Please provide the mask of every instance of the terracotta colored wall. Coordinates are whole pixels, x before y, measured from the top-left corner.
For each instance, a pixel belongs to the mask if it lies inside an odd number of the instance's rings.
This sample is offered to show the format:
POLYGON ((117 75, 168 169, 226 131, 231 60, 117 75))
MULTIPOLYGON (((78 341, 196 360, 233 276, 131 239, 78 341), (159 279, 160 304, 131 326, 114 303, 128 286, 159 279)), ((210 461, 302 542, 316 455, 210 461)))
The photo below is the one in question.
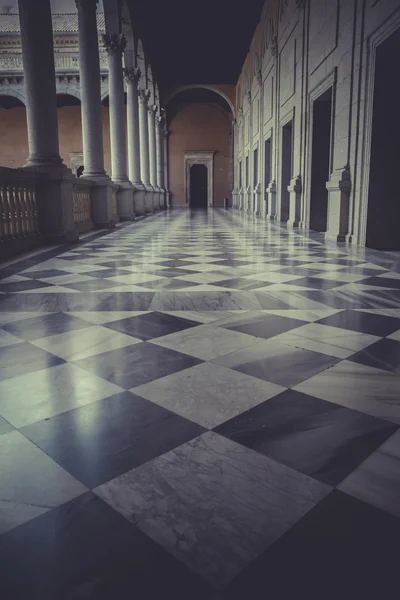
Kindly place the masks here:
MULTIPOLYGON (((25 163, 28 156, 28 143, 25 107, 8 109, 0 109, 0 165, 12 168, 22 167, 25 163)), ((66 165, 70 168, 69 153, 82 151, 81 114, 80 105, 58 108, 59 136, 60 153, 66 165)), ((109 116, 108 109, 103 106, 103 135, 105 168, 107 173, 111 173, 110 139, 109 132, 109 116)))
POLYGON ((183 108, 172 120, 169 127, 170 134, 169 139, 169 184, 172 195, 172 206, 185 206, 185 186, 184 151, 214 150, 214 205, 223 205, 223 199, 229 195, 230 169, 230 118, 218 105, 206 104, 190 104, 183 108))

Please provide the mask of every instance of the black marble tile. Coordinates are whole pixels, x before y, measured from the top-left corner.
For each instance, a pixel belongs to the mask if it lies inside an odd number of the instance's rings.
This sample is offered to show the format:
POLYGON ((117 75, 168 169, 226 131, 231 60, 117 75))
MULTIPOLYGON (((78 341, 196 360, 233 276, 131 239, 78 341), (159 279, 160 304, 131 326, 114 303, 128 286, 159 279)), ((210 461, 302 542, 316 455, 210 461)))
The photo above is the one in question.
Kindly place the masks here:
MULTIPOLYGON (((41 279, 45 278, 50 277, 64 276, 71 273, 64 270, 56 269, 45 269, 43 270, 33 271, 25 273, 26 272, 20 273, 21 276, 33 279, 41 279)), ((49 285, 51 284, 46 284, 49 285)))
POLYGON ((255 258, 254 260, 244 260, 226 259, 224 260, 218 260, 218 261, 211 264, 214 264, 219 265, 223 267, 240 267, 251 264, 255 262, 255 258))
POLYGON ((298 279, 287 282, 291 285, 319 290, 329 290, 341 286, 346 283, 342 281, 335 281, 317 278, 315 277, 302 277, 298 279))
POLYGON ((185 329, 198 326, 200 323, 175 316, 157 312, 152 312, 147 314, 131 317, 110 323, 105 326, 119 332, 133 336, 146 341, 152 339, 185 330, 185 329))
POLYGON ((151 271, 155 270, 159 270, 159 274, 160 276, 170 278, 181 277, 184 275, 193 275, 193 271, 191 270, 186 270, 182 268, 174 268, 160 269, 159 266, 157 265, 153 265, 154 267, 158 267, 158 268, 151 269, 151 271))
POLYGON ((149 343, 144 342, 136 345, 130 346, 77 361, 78 366, 126 389, 132 388, 204 362, 193 357, 149 343))
POLYGON ((0 310, 7 311, 46 311, 50 312, 77 311, 147 311, 154 296, 154 292, 114 292, 104 291, 93 293, 89 292, 75 293, 54 293, 39 294, 41 293, 28 294, 0 295, 0 310))
MULTIPOLYGON (((189 287, 196 287, 200 283, 184 281, 177 278, 172 278, 168 279, 162 279, 154 280, 147 282, 138 282, 133 285, 149 289, 166 290, 178 290, 183 289, 189 287)), ((164 277, 163 273, 159 274, 164 277)))
MULTIPOLYGON (((183 260, 178 259, 170 260, 166 258, 164 259, 160 259, 157 263, 168 268, 175 268, 180 267, 184 268, 196 263, 201 263, 201 259, 199 256, 198 260, 194 257, 192 261, 190 262, 183 260)), ((193 273, 193 270, 189 269, 190 273, 193 273)), ((186 258, 190 255, 186 254, 185 256, 186 258)))
POLYGON ((68 262, 80 261, 84 261, 88 258, 99 258, 99 254, 96 254, 94 251, 90 253, 81 254, 77 254, 73 256, 59 256, 58 259, 64 261, 66 261, 66 266, 68 262))
POLYGON ((113 598, 120 600, 146 599, 157 600, 165 596, 179 600, 204 600, 211 591, 209 586, 180 562, 160 547, 92 493, 88 492, 73 501, 56 508, 0 537, 1 590, 3 600, 109 600, 113 598))
POLYGON ((14 427, 7 421, 1 417, 0 418, 0 435, 7 433, 14 430, 14 427))
POLYGON ((367 285, 371 285, 379 287, 386 287, 392 289, 400 290, 400 279, 389 278, 381 277, 370 277, 362 282, 367 285))
POLYGON ((21 292, 48 287, 52 287, 52 283, 47 283, 40 281, 32 279, 28 281, 22 281, 11 283, 0 284, 0 292, 7 294, 21 292))
POLYGON ((400 538, 400 520, 341 492, 334 490, 238 576, 228 586, 221 594, 221 600, 242 600, 247 597, 256 600, 287 600, 298 597, 301 589, 301 596, 311 600, 343 600, 391 598, 398 585, 397 545, 400 538))
POLYGON ((6 379, 32 372, 44 369, 64 363, 64 360, 32 345, 28 343, 22 343, 14 345, 0 348, 0 380, 6 379))
POLYGON ((216 429, 218 433, 268 456, 281 463, 330 485, 337 485, 380 445, 398 429, 396 425, 292 390, 288 390, 283 393, 223 424, 216 429))
POLYGON ((53 459, 89 488, 94 488, 202 434, 205 430, 200 426, 147 400, 126 391, 119 394, 23 428, 21 432, 53 459))
POLYGON ((296 328, 305 325, 306 322, 292 318, 282 317, 274 315, 269 315, 256 321, 251 321, 248 323, 225 327, 228 329, 266 339, 296 328))
MULTIPOLYGON (((392 339, 382 339, 351 356, 348 360, 358 363, 392 372, 400 373, 400 342, 392 339)), ((400 395, 400 388, 399 390, 399 397, 400 395)))
POLYGON ((345 310, 317 321, 318 323, 331 326, 383 337, 387 336, 400 329, 400 319, 388 316, 364 312, 360 312, 352 310, 345 310))
POLYGON ((234 365, 234 370, 286 387, 291 387, 315 375, 339 362, 340 359, 299 348, 286 346, 286 354, 278 353, 276 356, 270 355, 265 358, 249 362, 245 362, 241 365, 234 365))
POLYGON ((45 337, 68 332, 74 330, 81 329, 91 326, 88 322, 61 312, 52 314, 20 320, 0 327, 10 333, 28 341, 30 341, 45 337))
POLYGON ((273 284, 263 281, 257 281, 239 277, 236 278, 215 282, 212 285, 240 290, 251 290, 266 287, 273 284))

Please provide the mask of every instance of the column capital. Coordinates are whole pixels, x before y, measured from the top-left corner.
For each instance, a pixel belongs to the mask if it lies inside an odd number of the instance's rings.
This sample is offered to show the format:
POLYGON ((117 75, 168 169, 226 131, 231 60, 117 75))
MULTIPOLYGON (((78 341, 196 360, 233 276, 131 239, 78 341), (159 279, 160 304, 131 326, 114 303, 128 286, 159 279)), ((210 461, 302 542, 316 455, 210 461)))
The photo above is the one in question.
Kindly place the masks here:
POLYGON ((154 114, 155 117, 158 110, 158 109, 157 105, 153 104, 153 105, 148 106, 148 110, 150 114, 154 114))
POLYGON ((136 86, 139 82, 141 77, 141 70, 137 67, 131 67, 129 68, 124 68, 123 71, 126 82, 132 82, 136 83, 136 86))
POLYGON ((255 75, 258 85, 261 86, 262 84, 262 74, 261 69, 258 69, 255 75))
POLYGON ((164 136, 167 140, 170 134, 170 131, 166 128, 165 127, 163 134, 164 132, 164 136))
POLYGON ((122 54, 126 46, 126 37, 122 34, 117 34, 103 34, 102 37, 104 47, 108 54, 118 53, 122 54))
POLYGON ((151 94, 150 90, 146 89, 139 89, 139 99, 147 104, 151 94))

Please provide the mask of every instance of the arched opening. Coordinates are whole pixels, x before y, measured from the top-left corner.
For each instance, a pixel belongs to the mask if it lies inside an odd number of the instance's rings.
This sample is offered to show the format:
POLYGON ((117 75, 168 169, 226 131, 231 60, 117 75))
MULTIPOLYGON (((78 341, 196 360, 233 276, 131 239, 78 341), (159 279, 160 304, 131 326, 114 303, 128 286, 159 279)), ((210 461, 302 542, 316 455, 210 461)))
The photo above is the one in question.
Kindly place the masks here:
POLYGON ((3 93, 3 89, 0 93, 0 166, 12 168, 18 168, 23 166, 26 162, 28 155, 28 142, 26 112, 25 106, 22 99, 9 93, 3 93))
POLYGON ((191 86, 170 96, 166 109, 168 128, 170 133, 168 141, 169 147, 169 184, 172 196, 171 200, 172 206, 183 206, 195 208, 204 208, 208 206, 223 206, 225 198, 229 197, 232 186, 232 147, 231 140, 232 110, 226 99, 209 87, 191 86))

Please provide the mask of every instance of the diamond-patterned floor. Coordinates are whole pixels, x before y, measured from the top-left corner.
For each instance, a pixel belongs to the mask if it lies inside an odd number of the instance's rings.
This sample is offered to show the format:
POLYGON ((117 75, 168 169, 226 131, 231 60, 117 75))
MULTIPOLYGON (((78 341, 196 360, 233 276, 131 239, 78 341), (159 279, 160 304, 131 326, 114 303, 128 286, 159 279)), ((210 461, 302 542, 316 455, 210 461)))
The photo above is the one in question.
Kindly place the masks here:
POLYGON ((205 212, 177 211, 118 228, 117 232, 89 234, 78 246, 44 249, 0 266, 0 596, 6 600, 110 600, 154 600, 164 596, 176 600, 277 600, 303 596, 310 598, 390 598, 397 585, 397 548, 400 536, 400 262, 394 254, 322 244, 320 234, 307 235, 236 212, 212 210, 205 212))

